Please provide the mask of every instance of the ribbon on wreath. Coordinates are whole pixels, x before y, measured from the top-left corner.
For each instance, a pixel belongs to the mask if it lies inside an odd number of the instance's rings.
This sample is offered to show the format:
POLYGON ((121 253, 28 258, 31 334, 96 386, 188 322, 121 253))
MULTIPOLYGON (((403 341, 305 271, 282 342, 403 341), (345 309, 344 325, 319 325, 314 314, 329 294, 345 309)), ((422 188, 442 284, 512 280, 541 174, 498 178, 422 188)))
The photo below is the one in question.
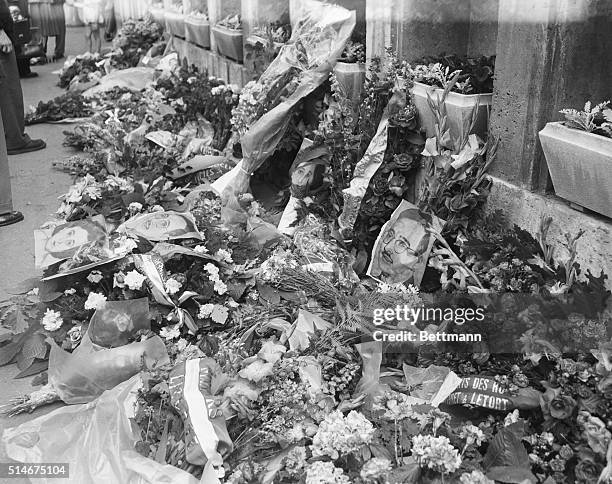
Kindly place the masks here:
POLYGON ((172 405, 177 409, 184 418, 185 428, 186 460, 191 464, 204 466, 204 474, 201 482, 207 484, 219 482, 218 478, 224 477, 223 459, 231 452, 233 445, 226 426, 226 416, 221 407, 220 398, 212 396, 212 377, 222 370, 212 358, 195 358, 178 364, 170 373, 169 391, 172 405))
POLYGON ((194 296, 199 294, 192 291, 185 291, 178 299, 176 304, 166 291, 165 284, 167 280, 167 276, 164 265, 163 258, 157 254, 134 254, 133 259, 137 271, 147 277, 147 282, 151 290, 153 296, 157 303, 166 306, 173 307, 171 314, 174 314, 181 325, 185 324, 194 335, 197 331, 197 327, 193 318, 187 310, 181 307, 185 302, 194 296))

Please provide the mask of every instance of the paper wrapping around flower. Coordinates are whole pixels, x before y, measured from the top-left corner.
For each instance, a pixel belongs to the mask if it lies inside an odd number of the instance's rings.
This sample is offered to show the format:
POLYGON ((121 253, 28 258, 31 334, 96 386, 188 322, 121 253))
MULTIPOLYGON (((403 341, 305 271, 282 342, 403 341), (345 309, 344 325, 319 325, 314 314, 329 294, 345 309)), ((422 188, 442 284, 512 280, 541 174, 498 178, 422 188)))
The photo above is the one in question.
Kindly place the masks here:
MULTIPOLYGON (((380 123, 374 136, 371 140, 362 158, 355 166, 349 187, 343 190, 343 209, 338 219, 338 223, 341 231, 347 233, 352 229, 357 218, 362 201, 365 195, 371 179, 382 164, 387 147, 389 120, 389 105, 387 105, 382 115, 380 123)), ((393 96, 400 96, 396 92, 393 96)))
POLYGON ((184 419, 185 425, 186 460, 190 463, 212 469, 217 477, 224 477, 223 457, 229 454, 234 446, 227 431, 224 413, 217 403, 221 397, 214 398, 212 394, 212 380, 216 374, 222 371, 213 358, 198 358, 185 361, 177 365, 170 373, 169 388, 172 405, 177 409, 184 419))
POLYGON ((298 351, 307 349, 310 345, 310 338, 315 335, 315 331, 323 331, 332 327, 331 323, 324 320, 320 317, 305 310, 300 309, 296 320, 287 332, 288 336, 288 340, 291 350, 295 350, 298 351))
POLYGON ((188 212, 182 213, 171 211, 162 211, 137 215, 137 216, 127 220, 117 228, 117 232, 140 237, 153 242, 164 241, 175 239, 196 239, 203 240, 202 235, 197 228, 195 219, 192 214, 188 212))
POLYGON ((165 345, 158 335, 145 341, 136 342, 115 348, 107 349, 93 344, 87 332, 80 343, 73 353, 69 353, 63 350, 52 340, 48 339, 51 346, 49 361, 49 382, 64 402, 70 404, 90 402, 107 390, 111 389, 120 383, 125 381, 141 371, 162 366, 170 362, 165 345))
POLYGON ((311 2, 312 8, 302 10, 303 15, 296 24, 289 42, 282 46, 278 55, 261 76, 259 82, 264 85, 270 86, 294 69, 297 74, 298 85, 295 90, 285 99, 254 122, 241 140, 243 159, 230 171, 213 183, 212 188, 225 200, 236 196, 248 190, 250 177, 276 149, 286 132, 293 108, 305 97, 322 84, 328 77, 336 61, 350 37, 356 22, 355 12, 336 5, 326 4, 319 2, 311 2))
POLYGON ((312 140, 305 138, 295 159, 290 169, 289 173, 291 177, 291 195, 278 224, 278 230, 285 235, 293 235, 296 229, 295 224, 298 219, 298 210, 302 199, 307 195, 314 180, 318 167, 323 166, 329 163, 329 152, 324 145, 315 146, 312 140))
POLYGON ((410 392, 410 396, 421 399, 426 403, 436 407, 446 400, 461 383, 461 378, 448 368, 434 365, 431 365, 425 368, 413 367, 403 363, 403 368, 406 384, 410 387, 416 387, 417 389, 410 392))
POLYGON ((130 379, 104 392, 98 399, 86 404, 66 406, 12 428, 6 429, 2 438, 8 456, 16 461, 29 463, 52 462, 69 462, 69 479, 37 478, 36 483, 53 484, 60 482, 72 484, 99 484, 122 483, 157 484, 167 483, 178 484, 198 484, 198 480, 187 472, 170 465, 158 463, 139 454, 133 449, 142 436, 135 434, 131 420, 134 416, 137 393, 142 386, 141 375, 135 375, 130 379))
POLYGON ((91 319, 88 329, 88 333, 92 343, 106 348, 110 348, 120 346, 127 344, 131 336, 138 330, 150 330, 149 301, 148 297, 138 299, 119 301, 107 301, 102 307, 97 309, 91 319))
POLYGON ((438 217, 421 212, 415 205, 403 200, 393 213, 389 221, 384 224, 374 245, 367 274, 376 279, 390 284, 399 283, 410 283, 419 288, 435 238, 427 230, 432 227, 437 233, 441 230, 443 223, 438 217))
POLYGON ((80 251, 87 250, 93 256, 103 260, 114 256, 110 250, 108 233, 104 217, 99 215, 92 218, 74 221, 48 228, 34 230, 35 244, 35 264, 37 268, 44 268, 72 257, 80 251))

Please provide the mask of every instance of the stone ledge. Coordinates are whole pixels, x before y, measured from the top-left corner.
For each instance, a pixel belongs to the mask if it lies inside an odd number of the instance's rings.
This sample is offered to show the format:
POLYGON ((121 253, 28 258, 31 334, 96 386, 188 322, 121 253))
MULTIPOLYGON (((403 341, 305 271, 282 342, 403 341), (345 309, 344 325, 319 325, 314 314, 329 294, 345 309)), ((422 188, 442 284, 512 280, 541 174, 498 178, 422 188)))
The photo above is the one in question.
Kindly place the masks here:
POLYGON ((186 58, 189 64, 193 64, 201 70, 207 70, 210 75, 223 79, 227 83, 235 84, 242 88, 250 79, 249 73, 243 65, 229 59, 222 57, 208 49, 203 48, 180 38, 172 36, 170 39, 171 44, 168 52, 172 51, 176 51, 180 60, 186 58))
POLYGON ((493 186, 487 202, 486 210, 490 212, 501 210, 505 215, 509 223, 517 225, 535 235, 538 231, 541 218, 547 216, 552 216, 553 220, 549 233, 549 239, 554 245, 558 260, 567 257, 567 251, 563 245, 566 233, 575 234, 581 229, 586 231, 578 242, 579 252, 578 260, 584 273, 588 269, 598 276, 601 270, 610 277, 606 282, 606 287, 612 291, 612 220, 592 213, 581 212, 570 207, 568 203, 557 197, 538 194, 523 189, 497 178, 493 177, 493 186))

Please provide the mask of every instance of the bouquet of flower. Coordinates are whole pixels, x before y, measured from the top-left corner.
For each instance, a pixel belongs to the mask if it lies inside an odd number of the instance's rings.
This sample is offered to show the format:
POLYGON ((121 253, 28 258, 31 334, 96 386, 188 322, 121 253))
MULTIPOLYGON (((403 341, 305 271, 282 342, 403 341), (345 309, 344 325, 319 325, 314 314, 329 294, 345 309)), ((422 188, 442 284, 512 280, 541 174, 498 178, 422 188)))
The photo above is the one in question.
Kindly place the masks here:
POLYGON ((326 80, 332 67, 348 40, 355 24, 355 15, 342 7, 313 1, 313 6, 298 23, 293 33, 291 42, 283 46, 278 56, 263 74, 258 82, 264 87, 260 90, 262 99, 276 96, 280 92, 278 81, 283 78, 286 84, 293 83, 297 84, 288 97, 266 113, 257 112, 247 133, 242 136, 241 140, 243 159, 236 167, 214 183, 213 188, 227 200, 247 190, 250 177, 276 149, 287 128, 292 110, 300 100, 314 90, 326 80))

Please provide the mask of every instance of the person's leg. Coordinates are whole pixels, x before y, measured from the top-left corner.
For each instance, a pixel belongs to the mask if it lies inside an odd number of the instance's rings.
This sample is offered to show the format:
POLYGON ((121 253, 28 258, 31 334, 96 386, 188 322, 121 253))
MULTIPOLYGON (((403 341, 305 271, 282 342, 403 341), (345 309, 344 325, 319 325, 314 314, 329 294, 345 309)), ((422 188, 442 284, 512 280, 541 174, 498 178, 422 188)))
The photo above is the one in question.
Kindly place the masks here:
POLYGON ((0 53, 0 62, 5 73, 6 78, 2 87, 3 94, 0 97, 0 108, 2 112, 7 149, 10 150, 24 146, 28 141, 24 133, 25 129, 23 96, 22 92, 17 64, 14 51, 8 54, 0 53))
POLYGON ((5 77, 3 81, 0 98, 0 109, 4 122, 4 130, 7 149, 9 155, 14 154, 42 149, 47 145, 41 140, 31 140, 25 133, 24 108, 23 97, 17 64, 14 51, 8 54, 0 53, 0 71, 4 72, 5 77))
POLYGON ((64 10, 63 9, 63 5, 59 5, 57 13, 61 27, 60 32, 55 38, 55 52, 54 56, 56 60, 64 57, 65 51, 66 30, 64 10))
POLYGON ((92 36, 93 42, 94 53, 100 53, 101 51, 101 33, 100 35, 101 29, 100 24, 96 24, 94 29, 94 26, 92 26, 92 36))
POLYGON ((87 52, 93 53, 92 46, 92 31, 91 24, 87 24, 85 27, 85 36, 87 52))
POLYGON ((11 185, 10 178, 9 165, 5 139, 4 134, 4 129, 2 121, 2 115, 0 111, 0 226, 7 225, 23 220, 23 215, 19 212, 13 210, 11 185))

